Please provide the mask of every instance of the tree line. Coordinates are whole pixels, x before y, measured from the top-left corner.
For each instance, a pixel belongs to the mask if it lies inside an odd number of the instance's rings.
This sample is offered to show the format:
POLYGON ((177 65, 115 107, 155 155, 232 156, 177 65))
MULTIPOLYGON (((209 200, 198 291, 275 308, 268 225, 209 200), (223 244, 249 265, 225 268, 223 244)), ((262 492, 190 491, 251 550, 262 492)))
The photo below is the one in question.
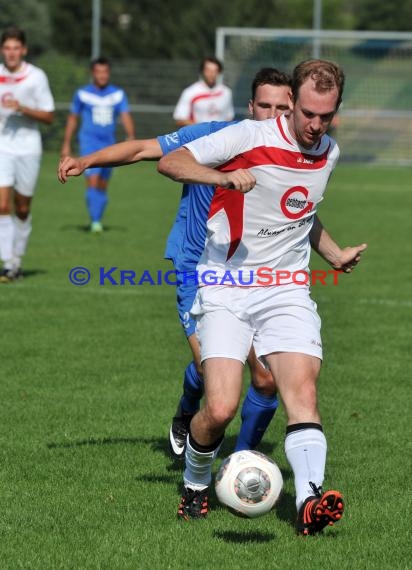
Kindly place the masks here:
MULTIPOLYGON (((194 0, 190 3, 185 0, 101 0, 102 9, 101 32, 102 52, 115 59, 130 58, 199 59, 214 52, 215 28, 220 27, 302 28, 308 29, 312 28, 313 0, 231 0, 227 3, 220 0, 194 0)), ((92 0, 20 0, 14 3, 0 0, 0 29, 13 24, 26 29, 32 55, 37 56, 51 52, 79 58, 90 57, 91 38, 92 0)), ((323 0, 322 25, 324 29, 406 31, 412 29, 412 0, 398 0, 395 4, 384 0, 323 0)))

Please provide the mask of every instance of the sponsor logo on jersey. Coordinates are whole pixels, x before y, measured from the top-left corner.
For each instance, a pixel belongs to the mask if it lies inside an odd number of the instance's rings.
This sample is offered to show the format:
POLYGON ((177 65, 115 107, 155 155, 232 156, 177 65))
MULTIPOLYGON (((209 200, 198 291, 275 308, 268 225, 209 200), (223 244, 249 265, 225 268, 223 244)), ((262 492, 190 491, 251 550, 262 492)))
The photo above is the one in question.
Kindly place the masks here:
POLYGON ((280 201, 280 206, 283 213, 286 217, 292 220, 296 220, 301 218, 312 210, 314 203, 307 200, 309 192, 304 186, 294 186, 285 192, 280 201))

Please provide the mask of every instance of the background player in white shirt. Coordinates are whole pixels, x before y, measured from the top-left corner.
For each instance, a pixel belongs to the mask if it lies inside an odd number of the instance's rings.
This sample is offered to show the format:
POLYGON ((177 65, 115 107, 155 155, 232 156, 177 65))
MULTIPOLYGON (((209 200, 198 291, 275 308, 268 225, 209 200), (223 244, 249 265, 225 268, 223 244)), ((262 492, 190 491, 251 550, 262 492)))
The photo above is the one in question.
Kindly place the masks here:
MULTIPOLYGON (((341 102, 344 83, 344 74, 334 63, 318 60, 311 60, 296 66, 292 79, 291 114, 272 120, 253 123, 246 121, 189 144, 187 149, 178 150, 161 159, 158 170, 178 181, 214 184, 218 186, 215 207, 211 206, 208 224, 208 238, 200 265, 216 271, 257 270, 262 267, 278 270, 307 271, 311 241, 322 257, 336 269, 350 272, 359 261, 366 244, 341 249, 318 222, 315 236, 308 237, 314 223, 317 204, 321 201, 331 172, 339 155, 337 144, 325 134, 341 102)), ((211 467, 216 457, 226 427, 236 413, 241 391, 243 363, 252 342, 258 357, 263 358, 274 376, 288 417, 285 445, 286 455, 294 473, 298 514, 297 529, 300 534, 316 534, 340 519, 343 512, 343 500, 340 491, 322 491, 327 448, 317 404, 316 384, 321 364, 320 321, 307 287, 290 285, 283 286, 249 287, 204 287, 200 289, 192 311, 198 315, 198 329, 205 379, 205 405, 191 421, 185 459, 184 490, 178 513, 183 519, 205 517, 208 510, 208 488, 211 482, 211 467)))
POLYGON ((31 232, 31 221, 30 208, 39 172, 42 148, 41 137, 38 127, 39 122, 51 124, 54 118, 54 102, 45 73, 40 69, 24 61, 27 51, 25 33, 21 29, 13 27, 5 30, 1 38, 1 48, 3 63, 0 67, 0 257, 3 264, 0 274, 0 283, 10 283, 21 276, 21 260, 26 250, 28 239, 31 232), (14 217, 11 208, 12 201, 14 205, 14 217))
POLYGON ((234 110, 231 89, 219 81, 223 68, 222 64, 216 57, 208 57, 203 59, 200 65, 200 70, 201 78, 196 82, 184 89, 175 108, 173 116, 178 126, 184 126, 196 123, 214 121, 231 121, 234 117, 234 110))

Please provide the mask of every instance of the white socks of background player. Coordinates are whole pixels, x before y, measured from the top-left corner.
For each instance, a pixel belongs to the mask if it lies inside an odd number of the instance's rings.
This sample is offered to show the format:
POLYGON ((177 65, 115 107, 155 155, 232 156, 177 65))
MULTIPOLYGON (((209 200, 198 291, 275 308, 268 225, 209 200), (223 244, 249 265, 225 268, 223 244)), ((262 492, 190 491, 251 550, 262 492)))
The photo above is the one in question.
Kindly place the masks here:
POLYGON ((4 265, 4 269, 16 269, 20 267, 21 263, 21 258, 24 254, 26 250, 28 241, 32 229, 31 218, 30 214, 26 220, 22 220, 17 217, 13 217, 10 215, 0 215, 0 258, 4 265))
POLYGON ((4 269, 13 269, 13 252, 14 230, 14 226, 13 219, 11 215, 0 215, 0 258, 4 265, 4 269))
POLYGON ((297 511, 308 496, 313 496, 314 492, 309 483, 314 483, 317 487, 321 487, 323 482, 326 461, 327 447, 327 443, 320 424, 310 423, 304 423, 288 426, 286 431, 285 448, 286 455, 294 473, 296 493, 296 501, 297 511))
POLYGON ((19 268, 21 265, 21 259, 25 252, 26 252, 28 240, 31 233, 32 228, 31 215, 29 215, 26 220, 22 220, 16 216, 13 218, 14 226, 13 256, 14 268, 19 268))
POLYGON ((202 490, 210 485, 212 477, 211 470, 223 440, 223 437, 209 447, 202 446, 196 443, 189 432, 187 439, 187 444, 185 456, 185 467, 183 479, 185 487, 188 487, 193 490, 202 490))

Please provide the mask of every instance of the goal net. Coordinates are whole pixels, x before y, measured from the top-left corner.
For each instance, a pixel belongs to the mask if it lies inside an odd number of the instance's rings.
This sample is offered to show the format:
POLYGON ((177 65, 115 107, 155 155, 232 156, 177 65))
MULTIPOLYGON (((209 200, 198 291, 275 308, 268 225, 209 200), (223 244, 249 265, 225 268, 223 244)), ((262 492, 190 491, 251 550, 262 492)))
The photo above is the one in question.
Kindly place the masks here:
POLYGON ((411 71, 412 51, 412 33, 358 32, 239 28, 217 28, 216 33, 216 56, 224 62, 225 80, 233 89, 238 115, 245 116, 246 103, 250 97, 250 85, 257 70, 267 66, 290 72, 302 60, 314 57, 336 61, 344 70, 346 79, 343 102, 339 115, 339 126, 334 134, 341 148, 341 160, 404 165, 412 165, 412 75, 411 71))

